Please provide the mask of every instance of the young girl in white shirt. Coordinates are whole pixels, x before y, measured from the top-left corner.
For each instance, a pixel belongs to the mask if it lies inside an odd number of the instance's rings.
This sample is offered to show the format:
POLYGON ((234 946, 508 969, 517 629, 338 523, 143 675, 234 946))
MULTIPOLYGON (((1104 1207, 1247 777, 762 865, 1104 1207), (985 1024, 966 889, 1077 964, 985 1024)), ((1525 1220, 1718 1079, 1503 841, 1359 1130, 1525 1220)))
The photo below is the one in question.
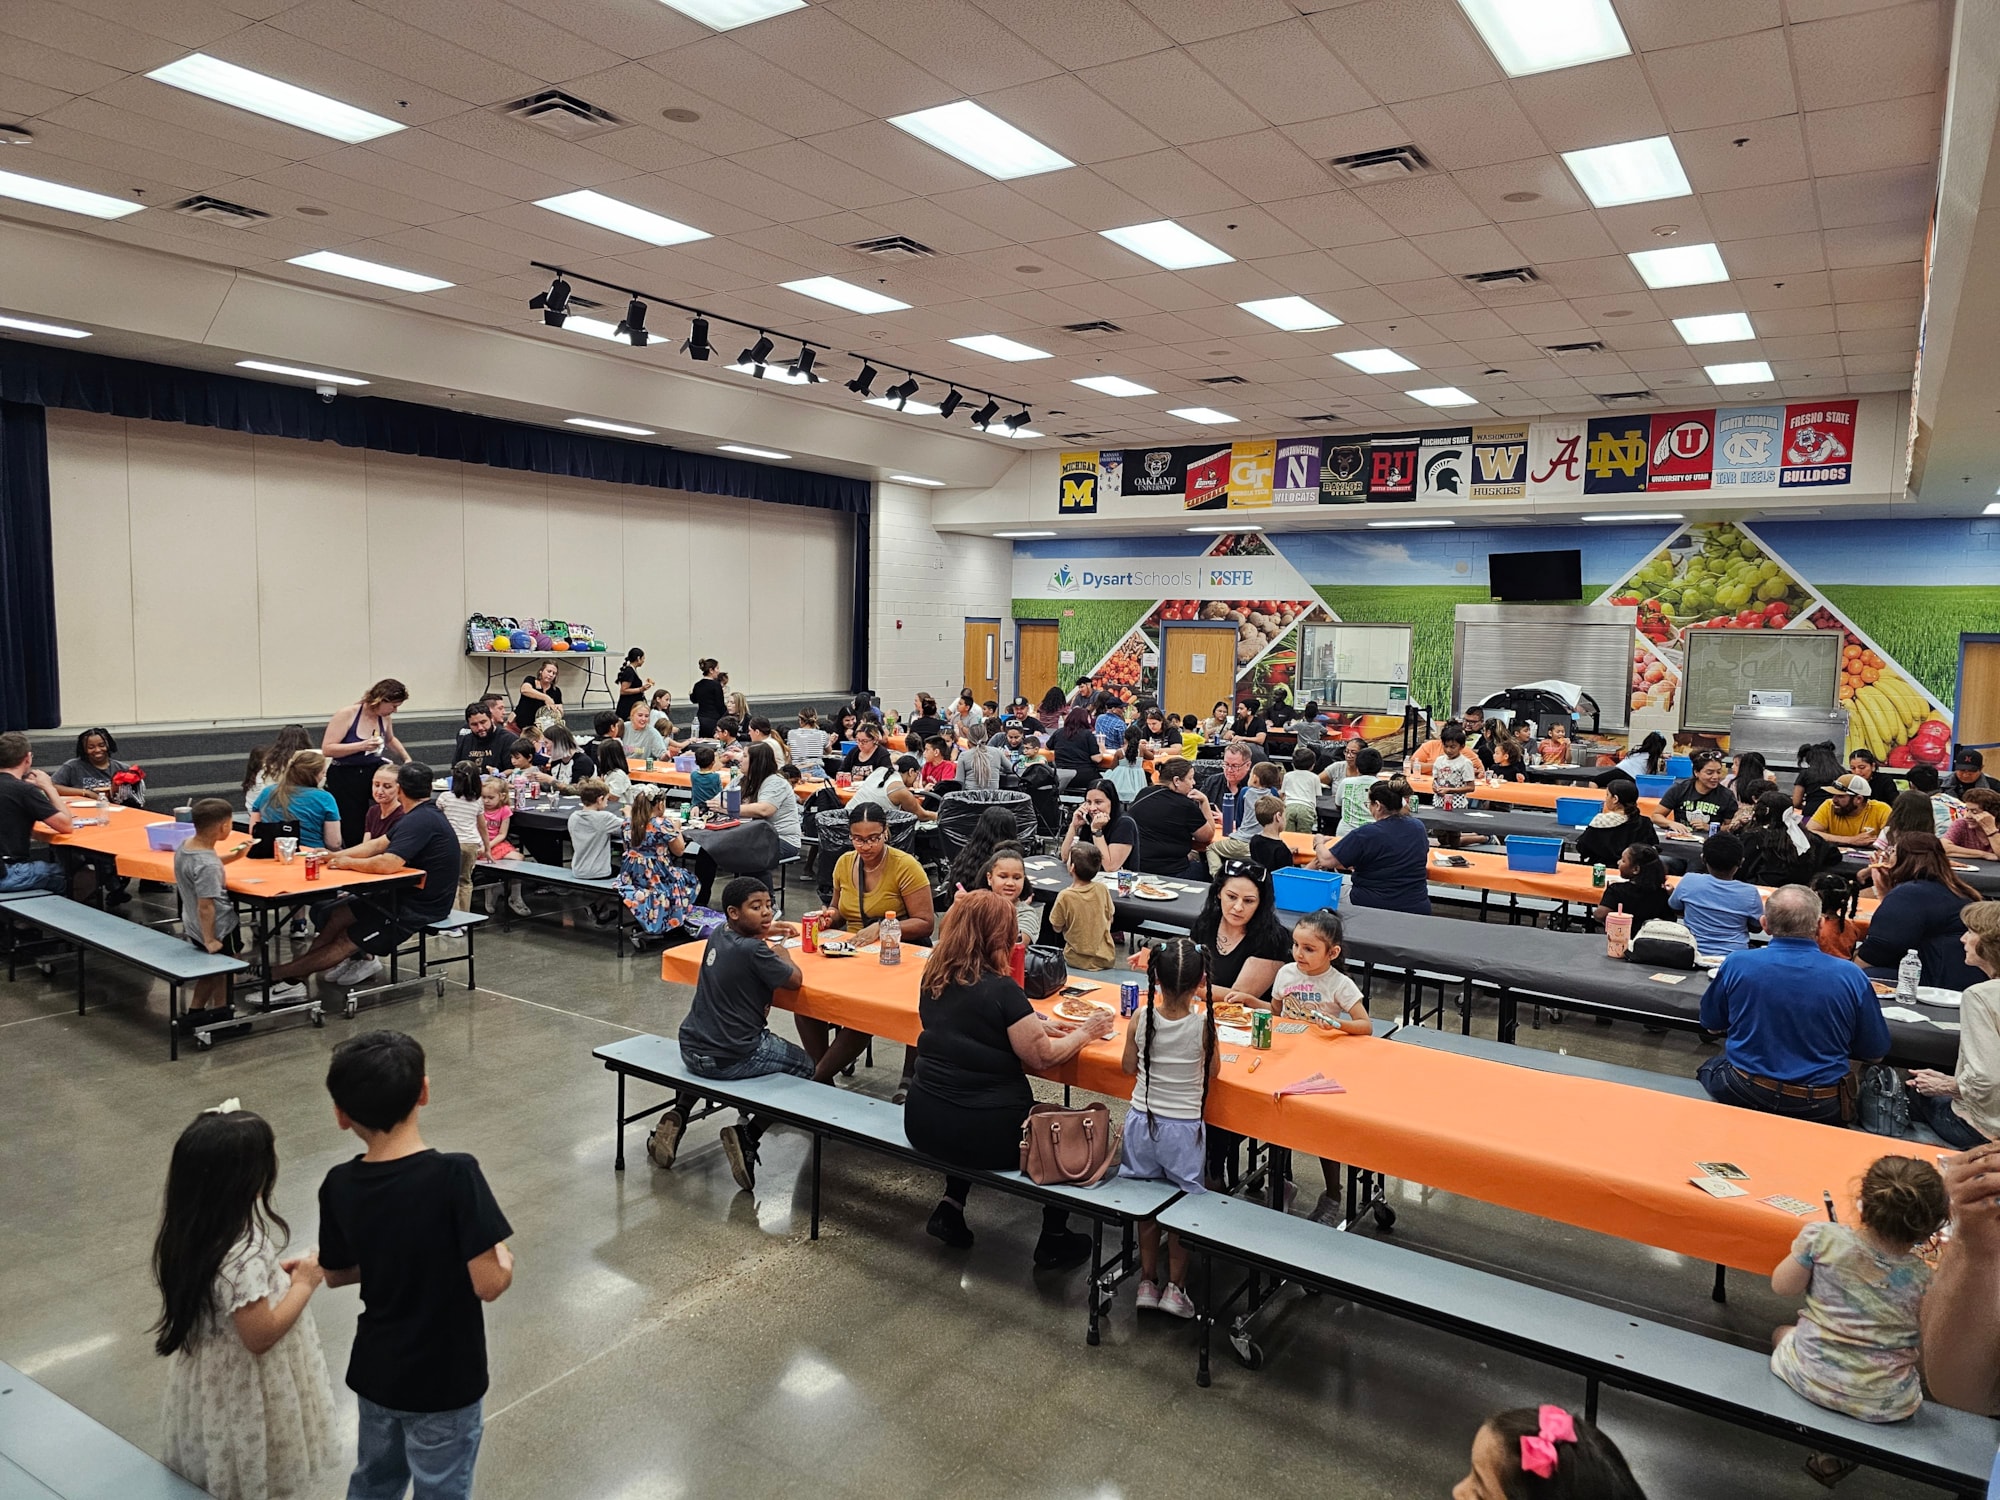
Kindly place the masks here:
MULTIPOLYGON (((1344 940, 1342 920, 1334 910, 1324 909, 1301 916, 1293 926, 1293 961, 1280 968, 1271 986, 1270 1007, 1276 1016, 1307 1020, 1317 1028, 1352 1035, 1371 1035, 1372 1028, 1363 994, 1344 971, 1341 961, 1344 940)), ((1310 1216, 1316 1221, 1331 1225, 1339 1220, 1340 1202, 1337 1187, 1341 1165, 1328 1159, 1320 1159, 1326 1185, 1310 1216)))
MULTIPOLYGON (((1206 950, 1183 936, 1154 949, 1148 964, 1148 1003, 1127 1029, 1122 1071, 1136 1079, 1124 1130, 1121 1176, 1170 1182, 1190 1194, 1204 1192, 1206 1090, 1220 1067, 1206 950), (1196 1009, 1198 992, 1205 1002, 1196 1009)), ((1136 1306, 1188 1320, 1197 1312, 1186 1291, 1187 1254, 1177 1234, 1168 1234, 1168 1276, 1163 1290, 1159 1278, 1160 1229, 1154 1219, 1140 1223, 1141 1274, 1136 1306)))

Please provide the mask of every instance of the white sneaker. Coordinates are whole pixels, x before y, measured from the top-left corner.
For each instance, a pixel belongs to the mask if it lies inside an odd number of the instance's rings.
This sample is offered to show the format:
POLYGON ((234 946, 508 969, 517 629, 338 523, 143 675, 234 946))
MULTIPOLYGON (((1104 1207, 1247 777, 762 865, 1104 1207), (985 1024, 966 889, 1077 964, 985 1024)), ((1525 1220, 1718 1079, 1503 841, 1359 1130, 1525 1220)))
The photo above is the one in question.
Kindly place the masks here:
POLYGON ((1197 1310, 1185 1291, 1177 1285, 1169 1283, 1160 1296, 1156 1309, 1170 1316, 1183 1319, 1193 1319, 1197 1314, 1197 1310))
POLYGON ((1341 1221, 1342 1204, 1336 1194, 1329 1192, 1323 1192, 1318 1199, 1309 1216, 1312 1221, 1329 1227, 1338 1225, 1341 1221))
POLYGON ((380 960, 373 955, 357 954, 326 971, 326 977, 333 982, 345 986, 356 986, 383 974, 383 966, 380 960))
POLYGON ((272 983, 269 990, 269 1003, 274 1006, 298 1003, 307 999, 307 989, 302 981, 272 983))
POLYGON ((1141 1310, 1156 1310, 1160 1305, 1160 1290, 1154 1282, 1142 1278, 1138 1284, 1136 1298, 1136 1309, 1141 1310))

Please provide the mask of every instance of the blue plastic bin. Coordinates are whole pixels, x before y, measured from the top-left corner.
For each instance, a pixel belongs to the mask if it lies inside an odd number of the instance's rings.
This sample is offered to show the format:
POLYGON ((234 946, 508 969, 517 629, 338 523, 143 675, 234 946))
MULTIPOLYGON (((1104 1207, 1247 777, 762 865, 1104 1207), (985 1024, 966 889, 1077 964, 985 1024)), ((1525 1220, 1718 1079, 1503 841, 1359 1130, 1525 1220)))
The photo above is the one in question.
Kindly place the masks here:
POLYGON ((1565 826, 1576 827, 1586 826, 1604 807, 1600 799, 1583 797, 1559 797, 1555 805, 1555 817, 1557 822, 1565 826))
POLYGON ((1517 836, 1508 838, 1505 845, 1508 869, 1515 872, 1553 874, 1557 869, 1563 848, 1562 839, 1517 836))
POLYGON ((1688 778, 1693 775, 1692 758, 1683 754, 1665 757, 1662 764, 1664 773, 1675 779, 1688 778))
POLYGON ((1275 903, 1280 910, 1310 911, 1338 907, 1344 878, 1343 873, 1302 868, 1275 870, 1272 880, 1275 903))
POLYGON ((843 754, 852 753, 857 747, 856 742, 851 740, 845 740, 840 742, 840 749, 843 754))
POLYGON ((1655 776, 1639 775, 1635 779, 1639 796, 1643 798, 1657 798, 1664 795, 1674 783, 1676 778, 1665 775, 1655 776))
POLYGON ((194 823, 178 822, 157 823, 147 824, 147 837, 149 846, 152 850, 164 852, 176 851, 180 845, 194 836, 196 829, 194 823))

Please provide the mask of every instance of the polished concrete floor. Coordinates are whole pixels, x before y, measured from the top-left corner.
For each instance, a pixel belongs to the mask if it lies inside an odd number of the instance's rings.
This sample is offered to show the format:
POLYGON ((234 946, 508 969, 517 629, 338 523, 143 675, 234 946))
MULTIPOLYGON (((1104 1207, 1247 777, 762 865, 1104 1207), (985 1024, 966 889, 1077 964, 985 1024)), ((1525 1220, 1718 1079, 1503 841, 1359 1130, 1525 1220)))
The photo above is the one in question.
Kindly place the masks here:
MULTIPOLYGON (((690 992, 661 982, 657 956, 614 959, 603 933, 544 925, 481 937, 481 988, 273 1033, 165 1060, 164 997, 107 965, 94 967, 92 1012, 77 1018, 67 966, 0 988, 0 1358, 155 1453, 164 1373, 145 1330, 157 1311, 146 1265, 171 1140, 196 1111, 234 1095, 273 1122, 282 1159, 279 1203, 300 1246, 315 1243, 316 1184, 356 1144, 336 1131, 322 1085, 328 1051, 362 1024, 407 1029, 427 1048, 434 1100, 423 1121, 432 1144, 477 1154, 516 1230, 514 1288, 487 1313, 493 1374, 476 1492, 487 1500, 667 1500, 699 1496, 1125 1497, 1253 1492, 1266 1497, 1444 1497, 1462 1472, 1472 1432, 1489 1411, 1551 1399, 1580 1406, 1579 1382, 1511 1357, 1325 1299, 1289 1295, 1262 1337, 1267 1367, 1253 1374, 1222 1355, 1211 1390, 1194 1386, 1191 1327, 1132 1309, 1129 1282, 1099 1348, 1084 1345, 1081 1273, 1037 1274, 1028 1263, 1037 1211, 1003 1196, 974 1200, 975 1248, 951 1253, 922 1233, 936 1180, 830 1145, 823 1237, 807 1240, 803 1137, 773 1131, 755 1194, 736 1191, 708 1121, 693 1127, 671 1174, 652 1169, 632 1131, 628 1172, 613 1173, 613 1086, 590 1049, 636 1030, 673 1034, 690 992)), ((1757 1347, 1791 1310, 1740 1274, 1725 1307, 1709 1300, 1710 1268, 1681 1258, 1398 1183, 1396 1240, 1757 1347)), ((1794 1446, 1613 1392, 1602 1415, 1653 1499, 1744 1500, 1820 1494, 1794 1446)), ((1523 1042, 1689 1075, 1705 1054, 1692 1037, 1574 1020, 1521 1034, 1523 1042)), ((358 1310, 354 1291, 321 1291, 313 1305, 337 1388, 358 1310)), ((1863 1471, 1841 1487, 1848 1500, 1936 1493, 1863 1471)), ((854 1086, 887 1095, 901 1049, 885 1044, 854 1086)), ((311 1494, 340 1496, 345 1475, 332 1472, 311 1494)), ((343 1429, 352 1442, 353 1398, 339 1388, 343 1429)))

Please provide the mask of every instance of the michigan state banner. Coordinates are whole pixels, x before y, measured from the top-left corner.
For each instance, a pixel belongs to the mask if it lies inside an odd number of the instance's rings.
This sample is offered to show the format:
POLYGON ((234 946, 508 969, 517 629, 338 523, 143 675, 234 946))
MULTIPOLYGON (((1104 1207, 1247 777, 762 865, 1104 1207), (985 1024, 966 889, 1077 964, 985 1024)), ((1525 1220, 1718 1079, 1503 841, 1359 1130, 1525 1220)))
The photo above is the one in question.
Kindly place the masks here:
POLYGON ((1059 454, 1060 474, 1059 516, 1096 515, 1100 474, 1098 451, 1068 452, 1059 454))

